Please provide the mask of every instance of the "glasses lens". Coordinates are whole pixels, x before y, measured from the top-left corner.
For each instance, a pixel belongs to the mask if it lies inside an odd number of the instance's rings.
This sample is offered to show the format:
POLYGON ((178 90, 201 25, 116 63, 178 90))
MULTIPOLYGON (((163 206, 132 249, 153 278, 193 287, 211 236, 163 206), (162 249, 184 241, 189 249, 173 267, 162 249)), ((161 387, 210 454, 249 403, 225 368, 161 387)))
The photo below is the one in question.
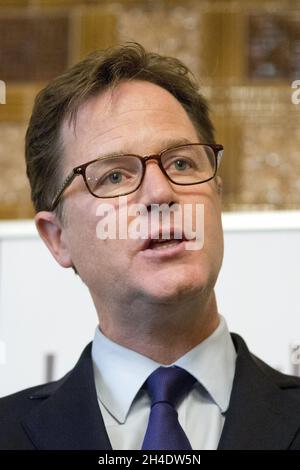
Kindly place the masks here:
POLYGON ((142 174, 142 165, 139 159, 133 156, 118 156, 114 157, 102 158, 86 167, 86 178, 90 191, 95 195, 101 197, 114 197, 125 193, 129 193, 134 190, 139 185, 142 174))
POLYGON ((211 147, 203 145, 187 145, 168 150, 162 155, 162 163, 165 170, 169 177, 174 183, 183 184, 191 184, 205 181, 211 178, 215 175, 216 165, 214 150, 211 147))

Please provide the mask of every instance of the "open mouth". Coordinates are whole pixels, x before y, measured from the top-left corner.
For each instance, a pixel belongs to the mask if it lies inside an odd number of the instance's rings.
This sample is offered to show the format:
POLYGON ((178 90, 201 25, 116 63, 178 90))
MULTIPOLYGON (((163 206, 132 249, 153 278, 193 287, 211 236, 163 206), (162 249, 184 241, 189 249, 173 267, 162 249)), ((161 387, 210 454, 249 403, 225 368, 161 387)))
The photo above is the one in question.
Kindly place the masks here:
POLYGON ((177 238, 175 231, 171 229, 171 232, 165 237, 162 231, 150 234, 152 236, 145 240, 140 252, 145 256, 149 258, 161 258, 165 259, 172 258, 178 255, 185 250, 185 243, 186 239, 183 233, 180 237, 181 238, 177 238))
POLYGON ((147 248, 147 249, 156 250, 162 250, 173 247, 180 244, 183 240, 181 239, 159 239, 157 240, 151 240, 149 245, 147 248))

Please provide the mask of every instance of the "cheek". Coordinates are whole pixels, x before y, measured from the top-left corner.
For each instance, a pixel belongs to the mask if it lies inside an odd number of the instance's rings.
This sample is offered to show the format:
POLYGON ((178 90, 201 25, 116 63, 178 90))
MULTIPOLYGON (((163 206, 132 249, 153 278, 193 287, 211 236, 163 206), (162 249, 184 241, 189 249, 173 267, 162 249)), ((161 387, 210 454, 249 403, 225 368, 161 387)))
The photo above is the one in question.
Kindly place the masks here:
POLYGON ((217 265, 216 267, 221 265, 222 260, 223 256, 224 243, 223 238, 223 232, 221 214, 221 208, 219 199, 216 195, 214 189, 207 197, 203 198, 204 212, 203 216, 204 228, 204 244, 203 248, 204 252, 208 252, 210 254, 210 258, 214 260, 217 265))
POLYGON ((77 206, 74 210, 69 210, 67 214, 67 236, 69 248, 73 263, 78 271, 83 270, 86 264, 86 270, 90 265, 91 261, 95 255, 99 241, 96 234, 96 226, 97 220, 94 214, 91 214, 91 211, 87 210, 79 210, 77 206))
POLYGON ((201 235, 204 235, 204 242, 210 245, 214 245, 217 250, 219 245, 222 250, 223 244, 223 233, 221 215, 221 202, 219 197, 216 192, 215 188, 210 181, 211 184, 205 184, 200 188, 202 192, 197 195, 194 194, 192 198, 186 198, 185 202, 187 206, 191 204, 193 205, 192 216, 192 224, 193 230, 197 230, 201 235))
POLYGON ((221 215, 216 212, 212 212, 209 217, 205 226, 205 233, 204 246, 210 254, 211 259, 215 270, 220 270, 223 258, 224 247, 223 232, 221 220, 221 215))
POLYGON ((112 285, 115 286, 119 281, 122 273, 128 271, 128 260, 126 256, 127 251, 126 240, 121 240, 99 239, 97 235, 97 225, 98 219, 94 216, 89 217, 86 213, 81 215, 80 222, 74 221, 69 227, 69 245, 73 263, 83 282, 91 289, 99 292, 102 290, 105 295, 105 289, 112 285))

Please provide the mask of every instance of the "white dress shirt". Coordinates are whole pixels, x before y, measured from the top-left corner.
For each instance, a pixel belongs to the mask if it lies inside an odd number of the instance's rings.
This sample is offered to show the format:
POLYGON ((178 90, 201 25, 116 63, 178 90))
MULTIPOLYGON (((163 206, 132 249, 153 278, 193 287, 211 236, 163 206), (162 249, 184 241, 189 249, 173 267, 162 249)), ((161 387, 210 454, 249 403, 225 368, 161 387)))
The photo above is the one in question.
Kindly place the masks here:
MULTIPOLYGON (((92 355, 97 395, 100 408, 113 450, 128 450, 141 449, 149 418, 151 402, 147 392, 141 388, 148 377, 155 369, 162 365, 134 351, 119 345, 109 339, 97 327, 92 347, 92 355)), ((194 450, 217 449, 225 419, 224 414, 228 408, 235 371, 236 352, 224 318, 220 316, 220 323, 215 331, 208 338, 170 365, 176 365, 186 370, 197 379, 195 385, 178 407, 178 419, 194 450)))

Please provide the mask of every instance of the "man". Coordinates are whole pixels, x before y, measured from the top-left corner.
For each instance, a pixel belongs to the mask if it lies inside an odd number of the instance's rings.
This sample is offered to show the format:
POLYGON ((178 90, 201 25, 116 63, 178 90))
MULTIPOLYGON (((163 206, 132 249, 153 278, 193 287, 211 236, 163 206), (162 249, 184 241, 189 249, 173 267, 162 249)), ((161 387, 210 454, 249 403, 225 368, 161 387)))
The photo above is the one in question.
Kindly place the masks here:
MULTIPOLYGON (((36 213, 35 221, 40 235, 59 264, 75 270, 89 289, 98 313, 99 323, 92 346, 88 345, 73 370, 59 381, 20 392, 0 400, 0 449, 300 449, 300 379, 278 373, 249 353, 244 341, 237 335, 230 335, 224 318, 219 315, 214 290, 223 258, 223 238, 221 220, 221 180, 216 175, 222 150, 215 142, 206 104, 186 67, 177 60, 146 52, 140 45, 133 43, 111 50, 94 53, 48 85, 37 98, 26 137, 26 162, 36 213), (124 215, 124 200, 129 208, 138 203, 142 213, 141 224, 149 221, 158 206, 170 211, 170 232, 167 237, 162 220, 148 224, 147 236, 122 236, 99 237, 99 222, 112 220, 113 211, 119 218, 124 215), (184 231, 178 238, 174 232, 186 207, 192 207, 190 229, 194 229, 198 208, 204 207, 203 227, 204 241, 200 248, 184 231)), ((128 211, 124 219, 130 228, 138 216, 128 211)))

